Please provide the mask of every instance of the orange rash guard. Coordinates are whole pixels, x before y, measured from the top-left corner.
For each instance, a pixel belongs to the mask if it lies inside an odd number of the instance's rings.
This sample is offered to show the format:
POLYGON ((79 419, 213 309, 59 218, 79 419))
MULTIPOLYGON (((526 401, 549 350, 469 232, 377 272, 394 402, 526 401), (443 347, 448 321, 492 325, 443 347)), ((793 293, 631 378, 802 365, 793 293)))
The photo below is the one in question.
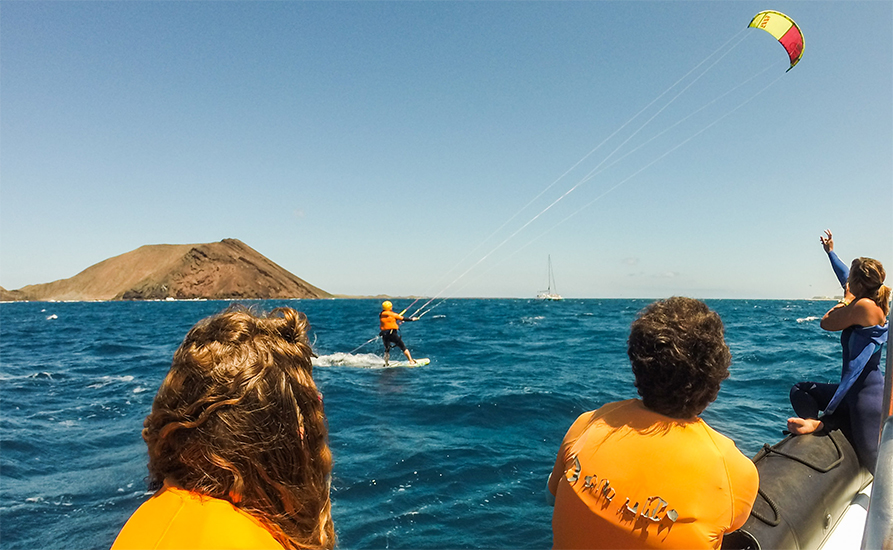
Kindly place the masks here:
POLYGON ((380 314, 380 330, 395 330, 399 328, 397 321, 400 320, 404 320, 403 316, 392 311, 384 310, 380 314))
POLYGON ((121 530, 112 546, 112 550, 156 549, 238 549, 283 550, 283 547, 257 519, 226 501, 193 493, 182 489, 166 485, 164 489, 157 493, 137 509, 121 530))
POLYGON ((556 497, 552 523, 554 548, 720 548, 723 534, 739 528, 749 516, 760 483, 755 465, 737 449, 733 441, 715 431, 699 418, 688 420, 673 419, 648 410, 638 399, 608 404, 580 416, 570 428, 562 444, 549 481, 549 490, 556 497))

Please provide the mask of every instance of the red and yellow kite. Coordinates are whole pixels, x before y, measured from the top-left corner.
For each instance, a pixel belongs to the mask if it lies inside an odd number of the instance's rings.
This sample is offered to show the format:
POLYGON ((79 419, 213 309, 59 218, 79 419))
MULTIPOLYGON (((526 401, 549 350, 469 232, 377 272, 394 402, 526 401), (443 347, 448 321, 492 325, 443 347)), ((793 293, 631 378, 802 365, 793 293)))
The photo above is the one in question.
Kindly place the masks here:
POLYGON ((794 21, 785 14, 775 11, 763 11, 755 15, 748 27, 758 28, 767 31, 779 41, 788 53, 790 60, 790 66, 788 71, 794 67, 800 60, 803 54, 804 44, 804 39, 801 30, 794 21))

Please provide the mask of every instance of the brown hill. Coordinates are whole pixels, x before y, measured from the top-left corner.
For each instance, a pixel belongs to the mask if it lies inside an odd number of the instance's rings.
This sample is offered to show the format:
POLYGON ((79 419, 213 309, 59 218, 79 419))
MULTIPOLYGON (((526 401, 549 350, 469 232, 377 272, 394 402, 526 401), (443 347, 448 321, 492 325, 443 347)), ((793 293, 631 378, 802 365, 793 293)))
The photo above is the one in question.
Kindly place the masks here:
POLYGON ((71 278, 0 293, 0 299, 44 301, 55 300, 133 300, 174 298, 179 299, 265 299, 288 298, 329 298, 330 294, 298 278, 237 239, 225 239, 217 243, 176 245, 146 245, 132 251, 103 261, 88 268, 71 278))
POLYGON ((0 301, 14 301, 23 299, 18 291, 9 291, 4 288, 0 285, 0 301))

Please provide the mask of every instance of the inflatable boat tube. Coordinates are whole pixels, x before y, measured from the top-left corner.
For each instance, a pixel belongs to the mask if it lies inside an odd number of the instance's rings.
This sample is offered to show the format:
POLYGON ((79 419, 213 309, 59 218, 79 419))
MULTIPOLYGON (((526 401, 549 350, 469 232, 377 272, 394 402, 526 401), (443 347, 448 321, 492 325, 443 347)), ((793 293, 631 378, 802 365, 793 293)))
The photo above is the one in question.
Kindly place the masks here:
POLYGON ((773 446, 765 445, 753 459, 759 473, 760 487, 751 515, 742 528, 724 536, 722 549, 753 550, 786 549, 811 550, 820 548, 857 493, 871 481, 871 474, 860 466, 855 451, 841 431, 835 430, 828 434, 816 435, 789 436, 773 446))
MULTIPOLYGON (((871 494, 871 504, 867 516, 862 548, 893 548, 893 415, 884 420, 878 456, 878 461, 875 469, 876 473, 871 494)), ((889 373, 888 377, 893 378, 889 373)))

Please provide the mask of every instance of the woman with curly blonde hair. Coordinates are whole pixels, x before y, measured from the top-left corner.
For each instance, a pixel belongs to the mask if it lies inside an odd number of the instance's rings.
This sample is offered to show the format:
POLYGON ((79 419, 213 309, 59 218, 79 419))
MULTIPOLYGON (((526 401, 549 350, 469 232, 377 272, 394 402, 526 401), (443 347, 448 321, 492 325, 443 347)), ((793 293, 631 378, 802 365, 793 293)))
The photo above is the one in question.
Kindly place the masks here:
POLYGON ((157 492, 133 514, 118 536, 112 548, 227 548, 332 549, 335 543, 329 494, 332 463, 322 399, 312 378, 311 351, 307 335, 309 325, 305 315, 290 308, 279 308, 263 317, 238 306, 199 322, 191 329, 174 356, 172 366, 157 393, 142 433, 148 447, 149 485, 157 492))

